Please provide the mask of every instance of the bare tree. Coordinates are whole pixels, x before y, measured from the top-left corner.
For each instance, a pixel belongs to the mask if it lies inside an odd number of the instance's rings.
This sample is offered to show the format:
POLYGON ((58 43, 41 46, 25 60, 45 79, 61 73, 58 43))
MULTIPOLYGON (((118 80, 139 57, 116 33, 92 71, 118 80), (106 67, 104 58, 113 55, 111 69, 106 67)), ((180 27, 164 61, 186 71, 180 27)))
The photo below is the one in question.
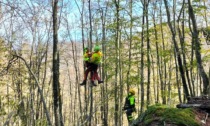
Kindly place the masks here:
POLYGON ((115 110, 114 114, 114 118, 115 126, 116 126, 120 125, 117 123, 119 123, 118 118, 119 105, 118 90, 118 85, 119 69, 119 40, 120 42, 119 38, 120 40, 119 36, 120 20, 119 16, 120 8, 120 0, 114 0, 115 9, 116 11, 115 16, 116 20, 115 18, 116 25, 115 36, 115 52, 116 58, 115 56, 116 60, 115 62, 117 65, 115 67, 115 78, 114 87, 115 91, 114 96, 114 100, 115 104, 114 109, 115 110))
POLYGON ((141 56, 140 63, 140 86, 141 92, 140 90, 141 95, 141 99, 140 112, 141 113, 145 110, 143 110, 144 108, 144 103, 145 105, 144 100, 144 94, 145 96, 144 92, 145 94, 144 87, 144 55, 145 55, 144 51, 144 47, 145 33, 144 34, 145 28, 145 20, 146 12, 146 8, 145 3, 146 5, 146 0, 141 0, 141 2, 143 6, 143 10, 142 25, 141 40, 140 52, 141 50, 140 54, 141 56))
POLYGON ((146 33, 147 49, 147 102, 146 104, 148 107, 151 101, 150 100, 150 94, 151 88, 150 90, 151 83, 150 79, 151 73, 151 64, 150 53, 151 49, 150 45, 149 30, 149 21, 148 19, 149 15, 148 11, 149 11, 148 7, 150 2, 150 0, 146 0, 144 4, 145 6, 146 23, 146 33))
POLYGON ((54 0, 52 8, 53 12, 53 88, 54 108, 55 125, 57 126, 61 126, 65 125, 63 123, 61 108, 62 107, 60 102, 61 102, 60 86, 59 79, 59 57, 58 44, 58 22, 57 18, 58 8, 58 0, 54 0))
POLYGON ((35 78, 36 84, 36 85, 38 88, 38 93, 40 94, 41 98, 41 99, 43 103, 44 108, 48 123, 49 126, 52 126, 52 124, 50 120, 50 116, 48 111, 47 108, 43 94, 42 90, 39 85, 39 82, 32 70, 31 70, 29 65, 27 63, 25 59, 20 56, 19 56, 15 54, 14 56, 20 59, 24 62, 30 73, 30 75, 31 73, 34 78, 35 78))
POLYGON ((182 61, 180 53, 177 42, 175 36, 176 38, 176 31, 172 25, 170 15, 168 4, 169 3, 165 0, 164 0, 165 8, 166 8, 167 16, 168 24, 172 34, 172 40, 175 48, 175 52, 177 57, 176 56, 178 63, 179 67, 179 71, 181 75, 183 85, 184 89, 184 90, 185 95, 188 99, 189 93, 186 81, 185 75, 184 73, 182 61))
POLYGON ((207 75, 204 69, 203 64, 201 58, 200 50, 201 48, 200 41, 198 36, 199 34, 196 21, 194 11, 190 0, 188 0, 188 8, 189 16, 192 22, 193 31, 192 34, 193 38, 192 39, 193 43, 195 43, 195 54, 197 62, 197 66, 199 71, 200 76, 202 77, 203 87, 203 94, 206 95, 207 95, 208 91, 207 90, 209 84, 209 80, 207 75))

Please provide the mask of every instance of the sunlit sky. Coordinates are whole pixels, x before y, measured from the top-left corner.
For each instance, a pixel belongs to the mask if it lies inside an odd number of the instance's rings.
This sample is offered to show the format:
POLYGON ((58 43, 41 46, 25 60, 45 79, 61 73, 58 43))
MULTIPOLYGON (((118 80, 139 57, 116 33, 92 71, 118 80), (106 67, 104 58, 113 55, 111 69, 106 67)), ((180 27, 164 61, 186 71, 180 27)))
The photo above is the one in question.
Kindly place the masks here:
MULTIPOLYGON (((76 40, 81 40, 81 22, 80 20, 81 16, 79 12, 79 10, 82 6, 81 5, 81 0, 64 0, 63 2, 63 6, 64 8, 62 14, 63 12, 62 18, 66 18, 68 21, 70 26, 69 28, 71 36, 70 35, 71 39, 76 40), (78 7, 75 2, 77 2, 79 6, 79 8, 78 7)), ((51 13, 52 9, 50 5, 51 4, 50 0, 16 0, 15 2, 19 3, 19 6, 28 6, 33 7, 32 4, 33 4, 37 6, 40 5, 35 3, 35 2, 40 3, 42 3, 42 5, 48 6, 48 11, 45 10, 47 9, 36 7, 39 9, 34 11, 37 14, 39 14, 38 17, 43 19, 47 17, 50 19, 51 17, 51 13)), ((17 34, 19 30, 18 28, 20 28, 25 29, 23 28, 29 29, 26 27, 33 27, 34 23, 32 26, 30 23, 30 21, 33 16, 32 14, 26 12, 21 12, 16 16, 20 15, 27 16, 23 21, 23 18, 19 18, 20 22, 24 23, 24 25, 16 27, 14 27, 13 30, 16 31, 16 29, 17 27, 17 34)), ((99 8, 99 5, 98 7, 97 0, 91 0, 92 5, 91 3, 92 16, 97 16, 97 14, 96 10, 101 7, 104 5, 102 3, 99 8)), ((59 38, 61 41, 64 37, 64 34, 67 30, 66 26, 65 28, 65 23, 62 22, 59 29, 59 38)), ((134 15, 136 10, 136 15, 139 16, 137 17, 141 16, 142 12, 141 6, 141 2, 140 2, 136 5, 136 9, 134 7, 134 15)), ((86 12, 84 19, 85 23, 88 23, 89 19, 88 18, 88 0, 86 0, 85 3, 85 14, 86 12)), ((5 31, 7 29, 6 33, 7 32, 11 30, 7 30, 13 27, 9 25, 7 25, 11 23, 8 19, 8 23, 4 23, 4 29, 5 31)), ((15 4, 13 0, 9 1, 10 0, 2 0, 1 2, 7 3, 12 5, 15 4)), ((9 15, 4 15, 4 19, 7 20, 9 15)), ((89 34, 88 31, 90 29, 86 29, 85 33, 86 35, 89 34)), ((121 2, 123 6, 123 2, 128 2, 128 0, 123 0, 125 1, 121 1, 121 2)), ((3 34, 3 27, 1 27, 1 34, 3 34)), ((208 4, 210 7, 210 0, 208 0, 208 4)), ((138 30, 141 30, 136 26, 135 28, 138 30)), ((18 20, 15 20, 14 23, 16 22, 19 23, 18 20)), ((60 7, 62 5, 60 1, 59 4, 60 7)), ((93 24, 93 26, 96 26, 96 24, 93 24)), ((39 30, 44 32, 46 32, 43 30, 39 30)), ((105 2, 106 1, 104 0, 101 2, 105 2)), ((107 1, 112 1, 110 0, 106 0, 107 1)), ((27 35, 29 35, 28 33, 27 31, 27 35)), ((23 9, 25 8, 23 7, 22 7, 23 9)), ((61 13, 57 14, 60 15, 60 14, 61 13)), ((42 29, 44 28, 42 27, 41 27, 42 29)), ((85 24, 88 25, 90 24, 85 24)), ((100 30, 99 33, 100 35, 100 30)))

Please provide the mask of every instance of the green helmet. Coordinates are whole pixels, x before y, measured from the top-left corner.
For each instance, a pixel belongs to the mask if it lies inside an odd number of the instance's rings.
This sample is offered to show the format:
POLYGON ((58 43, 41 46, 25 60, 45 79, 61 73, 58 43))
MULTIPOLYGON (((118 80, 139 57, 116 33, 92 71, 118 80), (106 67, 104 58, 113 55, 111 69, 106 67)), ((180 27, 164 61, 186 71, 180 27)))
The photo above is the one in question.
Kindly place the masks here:
POLYGON ((99 46, 95 46, 94 49, 95 52, 100 51, 100 47, 99 46))
POLYGON ((86 47, 84 48, 84 52, 86 52, 90 49, 87 47, 86 47))

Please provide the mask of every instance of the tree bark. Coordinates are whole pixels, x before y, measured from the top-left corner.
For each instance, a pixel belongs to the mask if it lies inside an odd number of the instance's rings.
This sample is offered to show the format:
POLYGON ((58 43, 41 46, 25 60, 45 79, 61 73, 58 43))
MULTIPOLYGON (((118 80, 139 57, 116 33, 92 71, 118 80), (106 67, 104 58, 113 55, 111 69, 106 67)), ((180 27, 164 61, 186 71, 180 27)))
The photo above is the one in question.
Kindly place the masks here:
POLYGON ((58 126, 63 126, 62 113, 62 111, 60 114, 60 110, 61 111, 59 107, 61 107, 59 102, 61 98, 60 92, 59 73, 59 59, 58 54, 59 56, 58 49, 58 23, 57 19, 58 7, 58 0, 54 0, 52 9, 53 13, 53 65, 52 70, 53 68, 53 95, 54 103, 53 101, 54 109, 54 113, 55 125, 58 126))
POLYGON ((180 29, 180 25, 179 25, 181 14, 182 14, 183 19, 181 20, 184 20, 185 16, 184 6, 185 4, 185 0, 183 2, 183 3, 182 7, 180 11, 180 13, 177 20, 178 25, 177 28, 179 36, 180 42, 182 53, 181 53, 183 57, 183 65, 186 75, 186 77, 190 93, 191 96, 194 96, 192 89, 192 87, 189 75, 189 71, 187 67, 186 55, 185 52, 186 54, 185 49, 186 51, 185 46, 185 31, 184 27, 185 27, 184 21, 181 22, 181 26, 182 30, 180 29))
MULTIPOLYGON (((103 69, 102 70, 102 78, 104 81, 105 85, 103 87, 102 85, 101 91, 102 89, 101 93, 102 97, 102 103, 103 103, 101 107, 102 108, 101 111, 102 113, 101 118, 104 126, 108 126, 108 101, 106 100, 108 96, 107 93, 107 84, 105 80, 105 76, 107 76, 104 74, 107 74, 105 70, 103 69)), ((102 58, 104 62, 102 65, 102 69, 103 68, 105 67, 106 61, 105 62, 106 57, 106 45, 105 47, 106 41, 106 22, 107 8, 107 4, 105 8, 101 8, 101 16, 102 32, 102 48, 103 56, 102 58)))
POLYGON ((168 6, 167 0, 164 0, 164 2, 167 14, 167 18, 169 27, 172 34, 172 40, 174 44, 176 56, 175 58, 177 58, 179 70, 180 74, 181 74, 182 82, 184 89, 184 90, 185 95, 188 99, 189 93, 187 85, 185 76, 183 68, 181 56, 179 50, 178 45, 175 38, 176 37, 176 33, 174 28, 172 26, 170 18, 170 14, 168 6))
POLYGON ((143 111, 144 105, 144 92, 145 94, 144 89, 144 54, 145 56, 144 51, 144 30, 145 26, 144 26, 145 24, 146 8, 145 4, 146 0, 144 0, 142 3, 143 7, 143 11, 142 24, 141 40, 141 44, 140 49, 141 52, 140 53, 141 57, 140 62, 140 83, 141 101, 140 112, 141 114, 144 110, 143 111))
MULTIPOLYGON (((91 0, 88 0, 88 6, 89 18, 90 32, 89 30, 90 43, 90 47, 92 50, 92 42, 93 44, 92 39, 92 31, 93 33, 92 26, 92 21, 91 6, 91 0)), ((92 85, 90 88, 90 105, 89 120, 89 126, 92 126, 92 121, 93 107, 93 96, 92 85)))
POLYGON ((148 107, 150 104, 150 88, 151 84, 150 80, 151 72, 151 66, 150 51, 150 40, 149 35, 150 37, 149 32, 149 22, 148 17, 149 17, 148 13, 149 9, 148 8, 150 0, 147 0, 145 4, 146 21, 146 32, 147 36, 146 34, 147 46, 147 101, 146 106, 148 107))
POLYGON ((116 57, 114 58, 116 58, 115 63, 116 63, 115 70, 115 78, 114 87, 115 91, 114 96, 115 105, 114 110, 115 110, 114 115, 114 123, 115 121, 114 125, 117 126, 119 125, 118 116, 119 116, 118 111, 119 113, 119 101, 118 88, 119 72, 119 46, 120 46, 119 43, 120 39, 119 41, 119 27, 120 23, 119 25, 120 17, 119 19, 120 5, 120 0, 114 0, 115 7, 116 11, 115 15, 116 21, 115 19, 116 24, 115 37, 115 53, 116 57))
MULTIPOLYGON (((164 64, 160 64, 160 72, 164 73, 162 74, 162 78, 161 78, 162 80, 160 81, 161 95, 163 101, 161 102, 164 104, 166 104, 166 98, 164 94, 163 93, 164 87, 166 86, 166 82, 167 80, 163 78, 168 78, 166 67, 167 69, 167 66, 166 57, 160 57, 160 62, 164 64)), ((162 45, 162 50, 165 51, 166 51, 165 41, 164 37, 163 24, 164 22, 162 20, 162 15, 163 17, 162 10, 163 9, 160 9, 160 18, 161 16, 160 21, 160 29, 161 33, 162 45)), ((160 92, 159 94, 159 89, 157 92, 158 96, 157 94, 157 100, 159 104, 159 98, 160 100, 159 96, 160 92)), ((159 8, 163 8, 162 7, 162 2, 161 0, 159 8)), ((158 74, 160 74, 159 72, 158 74)))
MULTIPOLYGON (((157 66, 157 75, 159 75, 159 80, 157 79, 159 81, 156 82, 157 88, 156 87, 157 90, 155 90, 155 96, 156 96, 155 99, 155 103, 158 103, 159 102, 158 98, 159 100, 158 95, 159 97, 158 89, 159 91, 159 86, 158 86, 160 81, 161 85, 163 85, 163 77, 161 69, 162 64, 161 63, 163 62, 160 62, 159 50, 158 41, 158 34, 156 25, 156 21, 155 19, 156 17, 155 16, 156 14, 154 10, 153 14, 154 12, 153 17, 153 22, 155 39, 156 54, 157 66), (157 91, 157 94, 156 92, 157 91)), ((155 4, 154 6, 156 6, 155 4)))
POLYGON ((195 46, 194 50, 195 48, 195 54, 197 62, 197 66, 199 71, 200 76, 202 77, 203 87, 203 94, 205 95, 209 94, 208 93, 207 89, 209 84, 209 80, 207 75, 204 69, 202 62, 200 51, 201 47, 199 37, 198 38, 199 33, 197 27, 197 25, 194 12, 193 8, 191 4, 191 2, 192 1, 188 0, 188 3, 189 15, 191 19, 193 28, 192 39, 194 41, 195 45, 194 48, 195 46))

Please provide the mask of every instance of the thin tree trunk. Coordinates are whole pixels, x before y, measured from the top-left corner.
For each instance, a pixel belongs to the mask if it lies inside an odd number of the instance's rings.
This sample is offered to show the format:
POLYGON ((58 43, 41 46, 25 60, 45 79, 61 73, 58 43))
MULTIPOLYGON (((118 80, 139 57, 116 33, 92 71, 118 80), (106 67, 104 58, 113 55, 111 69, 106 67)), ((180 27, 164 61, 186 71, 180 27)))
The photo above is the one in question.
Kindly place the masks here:
POLYGON ((24 62, 30 73, 34 78, 35 79, 35 83, 38 89, 38 91, 40 95, 41 99, 43 103, 44 109, 46 115, 47 121, 49 126, 52 126, 50 119, 50 117, 49 113, 47 109, 46 103, 43 95, 43 92, 39 85, 39 82, 35 75, 30 68, 25 59, 19 56, 15 55, 15 56, 19 58, 24 62))
MULTIPOLYGON (((60 83, 58 84, 58 94, 59 96, 58 97, 59 99, 58 99, 58 106, 59 106, 59 119, 61 119, 59 120, 60 121, 60 124, 61 126, 64 126, 64 122, 63 122, 63 114, 62 114, 62 99, 61 96, 63 96, 61 95, 61 87, 60 87, 60 83)), ((57 53, 58 56, 57 57, 58 57, 58 62, 60 62, 60 58, 59 58, 59 52, 57 53)), ((59 69, 59 66, 58 66, 58 69, 59 69)), ((59 65, 59 64, 58 64, 59 65)))
MULTIPOLYGON (((157 75, 159 75, 159 77, 161 85, 163 85, 163 80, 161 68, 159 53, 158 38, 156 25, 155 14, 155 10, 153 16, 153 21, 155 36, 155 40, 156 52, 157 66, 157 75)), ((160 102, 158 100, 158 95, 160 94, 156 93, 155 94, 155 103, 156 103, 160 102)), ((158 81, 156 82, 157 86, 157 92, 159 89, 158 90, 159 81, 157 78, 158 81)))
POLYGON ((61 113, 59 111, 59 101, 60 97, 59 90, 59 67, 58 50, 58 32, 57 34, 58 28, 57 14, 58 12, 58 0, 54 0, 52 9, 53 11, 53 69, 52 67, 53 71, 53 93, 54 103, 53 101, 54 107, 54 114, 55 124, 56 126, 60 126, 60 125, 62 126, 62 118, 60 118, 61 113))
MULTIPOLYGON (((190 74, 192 86, 192 90, 194 95, 196 95, 196 94, 195 82, 194 84, 195 81, 196 76, 195 78, 196 75, 193 74, 193 69, 194 55, 194 49, 195 43, 192 39, 191 50, 190 65, 190 74)), ((189 21, 188 22, 189 27, 191 34, 193 32, 191 27, 191 23, 190 16, 188 18, 189 21)))
POLYGON ((185 28, 184 22, 185 21, 182 21, 181 26, 182 26, 182 30, 180 29, 179 24, 181 13, 183 17, 183 20, 184 20, 185 16, 184 6, 185 4, 185 0, 183 2, 183 3, 182 7, 180 11, 180 13, 177 20, 178 25, 177 27, 179 36, 180 42, 182 53, 181 53, 183 56, 183 65, 186 75, 187 82, 189 87, 191 97, 192 96, 194 96, 192 89, 192 88, 189 75, 189 71, 187 67, 187 63, 185 53, 185 31, 184 26, 185 28))
MULTIPOLYGON (((167 66, 166 62, 165 58, 166 59, 165 57, 161 58, 163 57, 160 57, 160 63, 164 63, 162 64, 164 65, 160 64, 160 69, 159 67, 161 74, 163 71, 163 75, 160 81, 161 82, 160 84, 161 92, 161 96, 163 101, 161 102, 164 104, 166 104, 166 98, 163 93, 164 88, 162 87, 165 87, 166 83, 167 80, 163 78, 168 78, 166 70, 167 66)), ((163 29, 162 14, 162 9, 160 9, 160 18, 161 16, 160 21, 160 25, 161 23, 160 27, 161 33, 162 45, 162 49, 163 51, 167 50, 165 48, 165 42, 163 29)), ((159 90, 158 89, 157 93, 158 91, 157 100, 159 104, 159 90)), ((161 0, 160 7, 158 8, 162 8, 162 2, 161 0)), ((158 74, 160 74, 159 72, 158 74)))
MULTIPOLYGON (((34 106, 35 102, 36 101, 34 97, 35 95, 35 89, 34 91, 35 88, 33 83, 33 79, 31 78, 33 78, 31 74, 29 76, 29 80, 30 90, 29 88, 30 92, 30 98, 29 96, 30 100, 30 103, 29 101, 30 105, 30 116, 31 120, 30 118, 30 124, 33 125, 35 124, 34 115, 35 117, 35 111, 37 116, 38 114, 38 112, 34 110, 34 106)), ((33 32, 32 35, 33 33, 33 41, 32 39, 33 42, 32 43, 30 55, 29 62, 29 66, 31 70, 32 68, 32 64, 33 66, 32 61, 32 55, 34 50, 33 49, 33 45, 35 44, 33 44, 35 40, 35 36, 33 32)))
POLYGON ((20 117, 22 126, 26 126, 27 124, 26 111, 24 110, 26 110, 25 106, 24 101, 22 98, 22 87, 21 89, 22 85, 21 87, 22 81, 22 80, 20 76, 21 76, 20 71, 21 66, 20 64, 20 60, 19 58, 18 63, 19 69, 16 81, 16 86, 18 101, 19 101, 17 113, 19 116, 20 117))
POLYGON ((191 4, 191 2, 192 1, 188 0, 188 3, 189 15, 191 19, 193 28, 192 38, 195 43, 195 55, 196 57, 198 70, 200 75, 202 79, 203 85, 203 92, 201 92, 205 95, 207 95, 208 91, 207 90, 209 84, 209 80, 207 75, 205 71, 204 72, 204 68, 202 62, 200 51, 201 47, 199 38, 198 37, 199 31, 198 33, 197 25, 194 12, 193 8, 191 4))
MULTIPOLYGON (((102 69, 102 78, 104 81, 105 85, 103 87, 102 85, 101 91, 102 89, 101 95, 102 93, 102 101, 103 105, 102 106, 102 111, 101 109, 102 113, 101 117, 104 126, 108 126, 108 100, 106 100, 108 96, 107 95, 107 84, 105 80, 104 80, 106 75, 105 75, 106 73, 104 69, 102 69)), ((102 43, 103 61, 105 61, 106 57, 106 50, 105 46, 106 38, 106 31, 105 33, 106 29, 105 27, 106 25, 106 19, 105 21, 106 17, 107 11, 107 5, 104 12, 104 8, 100 8, 102 9, 101 15, 102 31, 102 43)), ((104 68, 106 63, 103 63, 102 66, 102 68, 104 68)))
MULTIPOLYGON (((76 78, 76 84, 80 83, 79 82, 79 75, 80 75, 77 64, 77 56, 76 43, 75 45, 71 39, 72 51, 73 57, 74 67, 76 78)), ((76 92, 76 95, 78 93, 78 99, 77 97, 79 104, 79 109, 81 113, 82 111, 82 104, 81 99, 80 86, 78 85, 76 85, 76 88, 78 92, 76 92)), ((69 34, 70 36, 70 33, 69 34)))
MULTIPOLYGON (((91 0, 88 0, 88 6, 89 4, 88 8, 89 12, 89 17, 90 31, 89 35, 90 39, 90 48, 92 48, 92 42, 93 44, 92 39, 92 21, 91 6, 91 0)), ((89 120, 89 126, 92 126, 92 121, 93 107, 93 96, 92 85, 90 88, 90 105, 89 120)))
POLYGON ((142 2, 143 7, 143 11, 142 24, 141 40, 141 48, 140 46, 141 54, 140 69, 140 79, 142 80, 140 80, 141 100, 140 112, 141 114, 144 110, 143 111, 144 105, 144 92, 145 94, 144 89, 144 34, 145 16, 146 12, 145 14, 146 10, 145 5, 146 0, 143 1, 145 2, 142 2))
POLYGON ((129 1, 129 5, 130 15, 129 13, 130 19, 130 28, 129 41, 129 45, 128 60, 128 66, 127 77, 126 81, 127 79, 127 91, 129 89, 130 77, 131 63, 131 50, 132 44, 133 34, 132 29, 133 31, 133 10, 132 12, 133 8, 133 5, 132 7, 133 3, 133 0, 131 0, 129 1))
POLYGON ((88 0, 88 4, 89 16, 89 22, 90 28, 89 32, 90 42, 90 47, 92 50, 93 45, 92 44, 92 31, 93 33, 92 26, 92 20, 91 7, 91 0, 88 0))
POLYGON ((115 38, 115 51, 116 59, 115 64, 116 62, 115 71, 116 73, 115 74, 114 90, 115 88, 114 98, 115 104, 114 111, 115 109, 114 114, 114 123, 115 121, 114 125, 117 126, 119 125, 118 118, 119 114, 118 113, 119 109, 119 105, 118 90, 118 85, 119 69, 119 54, 120 56, 118 49, 119 51, 119 45, 120 47, 119 43, 120 39, 119 41, 119 20, 120 22, 119 16, 120 6, 120 2, 119 0, 115 0, 114 2, 116 11, 115 15, 116 19, 116 26, 115 35, 116 33, 115 38))
POLYGON ((147 108, 150 104, 150 88, 151 84, 150 83, 151 69, 150 53, 150 45, 149 30, 149 24, 148 15, 149 17, 148 12, 149 11, 148 8, 150 0, 147 0, 145 4, 146 8, 145 6, 146 20, 146 28, 147 36, 146 34, 147 44, 147 104, 146 102, 147 108))
POLYGON ((173 29, 170 18, 170 15, 168 5, 167 0, 164 0, 164 2, 167 14, 168 24, 172 34, 172 40, 174 44, 175 50, 175 52, 177 56, 174 58, 177 58, 178 63, 179 67, 179 71, 181 75, 183 85, 184 89, 185 93, 184 91, 186 97, 188 98, 189 96, 188 88, 187 87, 186 80, 183 68, 182 61, 178 46, 175 38, 176 36, 176 34, 175 29, 173 29))

